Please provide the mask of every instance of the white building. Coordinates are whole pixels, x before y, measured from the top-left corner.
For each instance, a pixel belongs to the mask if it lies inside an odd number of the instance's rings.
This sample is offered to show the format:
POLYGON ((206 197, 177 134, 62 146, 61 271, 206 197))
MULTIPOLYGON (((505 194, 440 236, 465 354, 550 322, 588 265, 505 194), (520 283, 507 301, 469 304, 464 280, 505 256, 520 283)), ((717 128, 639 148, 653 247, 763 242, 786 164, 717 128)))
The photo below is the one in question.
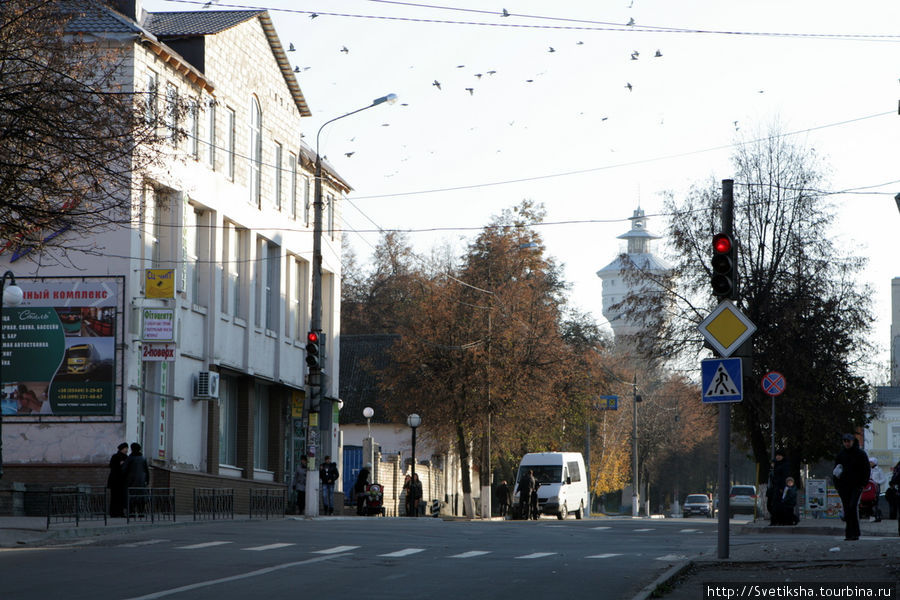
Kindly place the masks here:
POLYGON ((628 279, 627 273, 636 269, 653 276, 660 276, 671 270, 671 266, 663 259, 658 257, 652 253, 650 243, 661 237, 647 230, 647 218, 643 210, 638 206, 630 219, 632 223, 631 229, 616 238, 627 240, 626 250, 610 263, 595 273, 602 281, 602 313, 609 322, 617 339, 638 333, 641 328, 624 317, 620 305, 630 293, 647 293, 652 291, 652 284, 635 282, 628 279))
MULTIPOLYGON (((12 271, 27 294, 23 308, 44 311, 58 325, 43 333, 44 360, 54 368, 26 377, 4 368, 4 481, 40 485, 71 483, 105 484, 108 460, 120 442, 140 442, 153 467, 151 479, 157 488, 283 486, 292 462, 302 449, 306 335, 310 321, 314 152, 303 144, 303 118, 311 114, 268 14, 264 10, 144 13, 138 0, 111 1, 121 12, 103 6, 80 26, 112 46, 124 56, 122 78, 129 90, 147 94, 147 115, 159 119, 161 143, 170 145, 171 159, 134 183, 131 222, 97 238, 95 254, 71 253, 77 268, 45 267, 7 252, 0 257, 0 268, 12 271), (40 412, 20 412, 13 397, 22 383, 44 401, 40 412), (192 105, 183 122, 173 123, 170 106, 179 97, 192 105), (174 280, 174 292, 158 299, 150 296, 174 280), (188 134, 181 141, 169 134, 174 126, 188 134)), ((322 328, 328 338, 326 397, 337 396, 340 262, 340 204, 349 186, 325 164, 324 182, 322 328)), ((177 494, 189 504, 190 491, 177 494)))

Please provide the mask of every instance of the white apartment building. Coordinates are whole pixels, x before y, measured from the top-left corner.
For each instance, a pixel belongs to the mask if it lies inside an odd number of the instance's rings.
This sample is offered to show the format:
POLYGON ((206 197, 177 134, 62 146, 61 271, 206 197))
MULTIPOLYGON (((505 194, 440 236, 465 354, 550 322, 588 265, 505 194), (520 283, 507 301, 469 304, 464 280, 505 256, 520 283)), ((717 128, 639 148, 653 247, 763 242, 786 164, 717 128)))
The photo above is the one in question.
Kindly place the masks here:
MULTIPOLYGON (((161 144, 168 144, 171 158, 135 183, 130 226, 121 226, 96 238, 93 253, 68 252, 75 266, 46 266, 10 251, 0 255, 0 268, 12 271, 27 297, 21 308, 58 317, 61 326, 36 334, 8 308, 6 314, 22 343, 11 354, 40 347, 43 370, 4 368, 3 483, 20 481, 30 486, 82 483, 105 484, 108 460, 120 442, 140 442, 152 464, 153 486, 183 488, 178 498, 190 503, 190 487, 283 487, 304 444, 305 344, 310 318, 313 235, 314 152, 302 142, 303 118, 311 114, 268 13, 261 10, 146 13, 138 0, 113 0, 78 24, 88 33, 115 46, 124 56, 126 86, 146 96, 146 118, 158 120, 161 144), (15 399, 22 384, 40 399, 42 410, 23 411, 15 399), (172 108, 178 99, 187 99, 190 109, 180 118, 172 108), (187 135, 171 136, 176 127, 187 135)), ((322 328, 327 340, 325 397, 337 397, 340 263, 340 206, 349 186, 326 163, 323 176, 322 328)))

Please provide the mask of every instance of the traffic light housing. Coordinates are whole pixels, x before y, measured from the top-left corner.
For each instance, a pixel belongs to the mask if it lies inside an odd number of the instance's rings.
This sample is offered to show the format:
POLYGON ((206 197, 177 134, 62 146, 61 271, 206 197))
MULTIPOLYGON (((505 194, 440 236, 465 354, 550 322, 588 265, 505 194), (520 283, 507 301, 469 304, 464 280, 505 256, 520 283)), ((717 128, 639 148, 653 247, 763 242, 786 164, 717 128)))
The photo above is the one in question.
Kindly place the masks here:
POLYGON ((713 254, 711 262, 712 275, 711 282, 713 294, 721 300, 726 299, 736 299, 737 279, 737 260, 735 244, 731 235, 724 233, 717 233, 713 238, 713 254))
POLYGON ((307 334, 306 355, 306 362, 310 371, 322 368, 324 363, 324 334, 315 331, 311 331, 307 334))

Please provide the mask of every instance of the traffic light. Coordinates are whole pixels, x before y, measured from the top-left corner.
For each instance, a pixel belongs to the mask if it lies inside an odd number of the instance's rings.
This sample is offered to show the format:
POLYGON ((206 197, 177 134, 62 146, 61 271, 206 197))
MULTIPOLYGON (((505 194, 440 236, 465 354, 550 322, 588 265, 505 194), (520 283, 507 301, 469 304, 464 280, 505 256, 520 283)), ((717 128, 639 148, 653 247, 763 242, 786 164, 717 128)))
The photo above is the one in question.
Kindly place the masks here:
POLYGON ((306 355, 306 362, 310 370, 317 369, 321 369, 324 361, 324 336, 318 332, 312 331, 307 334, 306 355))
POLYGON ((713 256, 711 262, 712 272, 711 283, 714 295, 721 299, 736 299, 737 275, 737 266, 735 245, 731 235, 724 233, 718 233, 713 238, 713 256))

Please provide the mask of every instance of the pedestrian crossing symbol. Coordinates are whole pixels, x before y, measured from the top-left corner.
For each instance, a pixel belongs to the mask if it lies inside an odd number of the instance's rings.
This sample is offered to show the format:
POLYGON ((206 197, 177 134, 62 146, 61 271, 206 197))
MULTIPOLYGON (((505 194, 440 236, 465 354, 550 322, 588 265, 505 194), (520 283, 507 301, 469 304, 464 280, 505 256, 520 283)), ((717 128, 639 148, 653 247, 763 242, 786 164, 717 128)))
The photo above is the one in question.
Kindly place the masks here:
POLYGON ((701 361, 702 383, 702 399, 704 403, 733 402, 742 402, 742 363, 740 358, 714 358, 701 361))

